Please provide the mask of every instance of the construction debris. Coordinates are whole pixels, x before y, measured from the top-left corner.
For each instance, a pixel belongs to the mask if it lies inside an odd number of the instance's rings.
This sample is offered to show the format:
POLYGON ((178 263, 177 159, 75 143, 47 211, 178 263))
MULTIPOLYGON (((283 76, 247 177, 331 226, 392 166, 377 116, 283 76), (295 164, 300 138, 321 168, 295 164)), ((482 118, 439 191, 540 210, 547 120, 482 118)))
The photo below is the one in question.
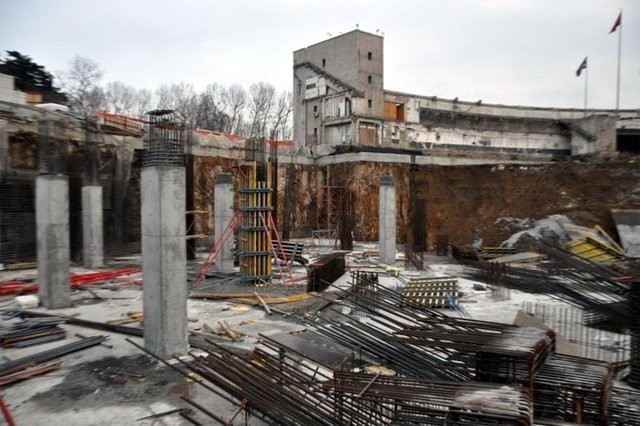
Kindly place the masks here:
POLYGON ((640 210, 624 210, 612 209, 611 212, 621 244, 625 251, 625 254, 629 257, 636 258, 640 258, 640 210))
POLYGON ((564 224, 563 227, 572 239, 564 245, 567 250, 578 256, 600 264, 608 265, 622 260, 625 256, 624 249, 617 244, 600 226, 596 226, 592 229, 575 225, 568 224, 564 224))

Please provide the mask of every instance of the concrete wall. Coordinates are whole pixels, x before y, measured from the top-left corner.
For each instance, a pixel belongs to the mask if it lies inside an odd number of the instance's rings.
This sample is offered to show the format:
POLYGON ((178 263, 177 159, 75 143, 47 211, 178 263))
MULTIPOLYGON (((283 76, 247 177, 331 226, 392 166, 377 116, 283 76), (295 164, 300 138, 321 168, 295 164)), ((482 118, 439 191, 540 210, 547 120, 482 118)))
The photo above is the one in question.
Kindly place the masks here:
POLYGON ((595 154, 611 156, 616 154, 616 117, 609 115, 594 115, 576 121, 572 126, 571 145, 572 155, 588 155, 595 154))
POLYGON ((26 94, 23 92, 14 90, 14 78, 15 77, 3 74, 0 74, 0 101, 9 102, 19 104, 26 104, 26 94))

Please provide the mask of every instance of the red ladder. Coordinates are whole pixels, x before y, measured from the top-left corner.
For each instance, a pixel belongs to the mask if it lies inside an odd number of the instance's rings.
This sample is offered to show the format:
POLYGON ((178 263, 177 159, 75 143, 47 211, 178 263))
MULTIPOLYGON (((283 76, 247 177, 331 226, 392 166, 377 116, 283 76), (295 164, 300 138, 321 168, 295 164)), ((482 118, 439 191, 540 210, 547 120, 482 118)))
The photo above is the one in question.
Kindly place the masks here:
POLYGON ((220 237, 216 242, 202 264, 193 281, 192 288, 198 287, 204 279, 204 277, 214 263, 217 257, 221 252, 225 244, 233 234, 240 221, 241 214, 243 213, 237 210, 220 237))
POLYGON ((262 213, 259 214, 267 235, 268 243, 271 248, 273 258, 278 268, 283 284, 290 284, 294 283, 291 265, 287 260, 286 255, 283 249, 278 230, 272 216, 271 211, 268 211, 266 220, 262 213), (274 231, 275 238, 280 252, 284 259, 290 281, 285 281, 283 271, 276 252, 268 225, 271 225, 274 231))

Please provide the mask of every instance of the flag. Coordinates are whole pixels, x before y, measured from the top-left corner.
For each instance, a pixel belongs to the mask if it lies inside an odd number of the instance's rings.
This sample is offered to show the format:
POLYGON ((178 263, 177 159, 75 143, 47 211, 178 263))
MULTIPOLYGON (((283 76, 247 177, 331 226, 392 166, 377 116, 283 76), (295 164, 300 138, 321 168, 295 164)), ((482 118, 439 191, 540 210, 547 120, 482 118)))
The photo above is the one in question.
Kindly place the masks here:
POLYGON ((612 28, 608 34, 610 34, 616 31, 617 29, 621 24, 621 22, 622 12, 620 12, 612 28))
POLYGON ((581 72, 585 69, 587 68, 587 58, 586 56, 580 65, 576 72, 576 76, 580 76, 581 72))

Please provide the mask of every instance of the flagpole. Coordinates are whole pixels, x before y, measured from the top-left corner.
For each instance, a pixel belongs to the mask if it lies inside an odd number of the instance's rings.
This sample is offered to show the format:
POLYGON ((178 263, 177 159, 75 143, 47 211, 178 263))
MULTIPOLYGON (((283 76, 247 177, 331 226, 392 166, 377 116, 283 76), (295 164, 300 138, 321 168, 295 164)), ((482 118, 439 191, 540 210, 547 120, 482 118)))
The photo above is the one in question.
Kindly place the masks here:
MULTIPOLYGON (((616 111, 617 113, 619 109, 620 87, 620 81, 621 59, 621 45, 622 23, 622 19, 620 19, 619 30, 618 56, 617 71, 617 79, 616 102, 616 111)), ((620 16, 622 16, 622 9, 620 12, 620 16)))

